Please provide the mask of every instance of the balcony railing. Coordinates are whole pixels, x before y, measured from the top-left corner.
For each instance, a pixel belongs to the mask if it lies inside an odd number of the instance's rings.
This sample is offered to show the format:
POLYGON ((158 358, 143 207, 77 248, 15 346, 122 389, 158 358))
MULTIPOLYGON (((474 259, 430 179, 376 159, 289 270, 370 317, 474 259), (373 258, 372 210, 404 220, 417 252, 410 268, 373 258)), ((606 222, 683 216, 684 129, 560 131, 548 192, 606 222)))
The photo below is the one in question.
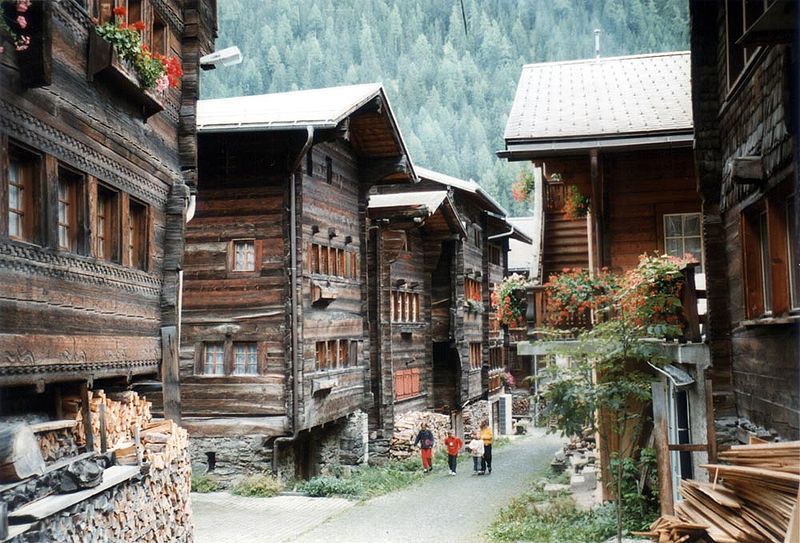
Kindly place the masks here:
MULTIPOLYGON (((592 328, 592 316, 589 310, 564 316, 552 314, 548 302, 548 289, 540 284, 527 289, 527 307, 526 318, 527 322, 526 340, 573 339, 582 331, 592 328)), ((682 336, 677 339, 681 342, 700 342, 704 339, 702 327, 706 319, 704 310, 706 294, 704 289, 696 287, 696 269, 699 264, 691 263, 682 268, 684 287, 681 292, 681 300, 684 326, 682 336)), ((510 330, 512 341, 519 342, 519 328, 510 330)))

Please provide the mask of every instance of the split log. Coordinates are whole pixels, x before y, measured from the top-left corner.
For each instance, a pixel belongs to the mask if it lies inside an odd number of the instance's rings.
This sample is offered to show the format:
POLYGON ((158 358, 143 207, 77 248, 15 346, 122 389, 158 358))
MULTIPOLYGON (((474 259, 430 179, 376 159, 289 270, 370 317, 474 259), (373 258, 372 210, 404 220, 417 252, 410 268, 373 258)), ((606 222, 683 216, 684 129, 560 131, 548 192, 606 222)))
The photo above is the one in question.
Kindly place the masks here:
POLYGON ((41 475, 44 471, 45 463, 35 435, 28 425, 24 424, 0 425, 0 483, 19 481, 33 475, 41 475))

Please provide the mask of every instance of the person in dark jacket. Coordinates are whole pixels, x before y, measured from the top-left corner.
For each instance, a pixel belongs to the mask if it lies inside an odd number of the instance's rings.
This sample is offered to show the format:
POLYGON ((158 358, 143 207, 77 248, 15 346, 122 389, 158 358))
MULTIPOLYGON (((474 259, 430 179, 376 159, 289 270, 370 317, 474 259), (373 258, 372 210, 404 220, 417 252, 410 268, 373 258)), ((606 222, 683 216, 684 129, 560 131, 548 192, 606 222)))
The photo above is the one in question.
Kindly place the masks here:
POLYGON ((420 449, 423 471, 428 472, 432 471, 432 452, 434 444, 434 437, 427 424, 423 423, 415 439, 414 446, 419 445, 420 449))

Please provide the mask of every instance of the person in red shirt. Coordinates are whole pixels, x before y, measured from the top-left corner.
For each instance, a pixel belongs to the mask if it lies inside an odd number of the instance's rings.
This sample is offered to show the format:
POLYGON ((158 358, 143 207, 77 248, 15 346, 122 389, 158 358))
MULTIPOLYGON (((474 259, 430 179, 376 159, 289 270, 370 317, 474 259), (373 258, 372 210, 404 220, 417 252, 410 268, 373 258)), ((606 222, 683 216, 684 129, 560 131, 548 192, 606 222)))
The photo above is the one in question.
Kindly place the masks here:
POLYGON ((448 457, 448 463, 451 477, 456 475, 458 454, 463 444, 462 440, 454 435, 452 430, 448 432, 444 443, 447 449, 448 457))

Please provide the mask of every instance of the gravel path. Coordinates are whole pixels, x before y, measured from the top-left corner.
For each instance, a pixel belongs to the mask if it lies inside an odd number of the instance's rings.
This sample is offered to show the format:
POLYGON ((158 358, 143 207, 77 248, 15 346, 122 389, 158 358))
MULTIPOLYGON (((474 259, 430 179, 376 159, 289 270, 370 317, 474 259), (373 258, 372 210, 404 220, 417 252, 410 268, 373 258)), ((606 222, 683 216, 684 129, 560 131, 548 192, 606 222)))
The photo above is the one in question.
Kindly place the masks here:
POLYGON ((272 498, 242 498, 223 493, 192 494, 196 543, 371 543, 377 541, 392 543, 458 542, 475 543, 482 541, 483 533, 502 507, 525 490, 533 474, 545 468, 561 444, 561 438, 546 435, 536 428, 531 435, 515 439, 509 444, 494 452, 493 473, 489 476, 472 476, 471 459, 461 459, 457 477, 448 476, 446 470, 435 471, 421 482, 406 489, 361 503, 335 498, 312 498, 297 496, 280 496, 272 498))
POLYGON ((396 543, 449 542, 482 542, 483 533, 502 507, 525 490, 533 474, 545 468, 561 444, 561 438, 546 435, 537 428, 532 435, 520 438, 494 452, 493 473, 489 476, 473 476, 471 465, 464 461, 460 462, 458 476, 452 477, 445 473, 432 473, 426 481, 404 490, 376 498, 339 513, 320 525, 290 541, 301 543, 355 543, 381 541, 396 543))

